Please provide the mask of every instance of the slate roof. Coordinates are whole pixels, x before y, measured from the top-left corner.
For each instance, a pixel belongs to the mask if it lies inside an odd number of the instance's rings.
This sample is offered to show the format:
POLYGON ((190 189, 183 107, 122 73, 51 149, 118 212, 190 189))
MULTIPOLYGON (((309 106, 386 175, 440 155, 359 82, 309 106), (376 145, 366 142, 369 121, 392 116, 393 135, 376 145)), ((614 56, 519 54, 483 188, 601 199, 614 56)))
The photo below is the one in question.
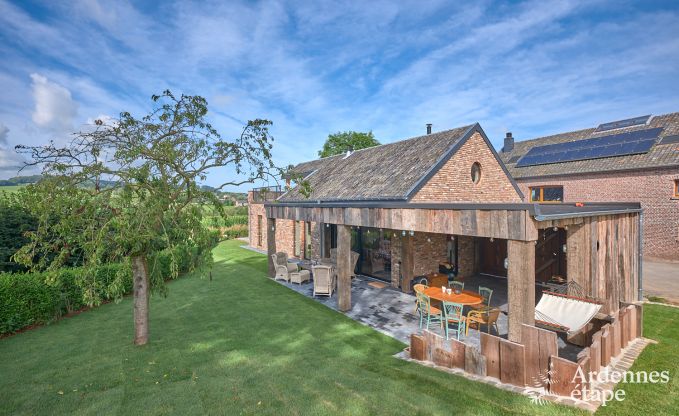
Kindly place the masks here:
POLYGON ((679 166, 679 144, 675 139, 673 143, 663 144, 661 139, 659 144, 655 144, 648 153, 559 163, 533 166, 516 167, 516 162, 532 148, 536 146, 568 142, 651 128, 663 127, 660 138, 679 135, 679 112, 676 112, 652 117, 647 124, 626 128, 598 132, 596 127, 523 141, 515 142, 514 149, 510 152, 501 152, 500 156, 510 172, 515 179, 549 176, 605 172, 679 166))
POLYGON ((481 128, 476 124, 461 127, 360 150, 353 152, 350 156, 340 155, 299 164, 291 170, 305 175, 311 186, 311 194, 308 199, 295 188, 281 196, 278 201, 282 202, 337 201, 361 201, 406 200, 414 188, 444 160, 447 160, 461 142, 466 140, 475 127, 481 128))

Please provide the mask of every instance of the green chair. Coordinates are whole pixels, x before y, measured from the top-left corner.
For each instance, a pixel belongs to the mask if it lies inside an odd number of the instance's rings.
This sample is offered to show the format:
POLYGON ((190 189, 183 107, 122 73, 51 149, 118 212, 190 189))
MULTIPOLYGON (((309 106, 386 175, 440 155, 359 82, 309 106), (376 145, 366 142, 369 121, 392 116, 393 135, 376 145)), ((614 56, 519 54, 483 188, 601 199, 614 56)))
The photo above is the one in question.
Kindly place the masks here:
POLYGON ((487 287, 479 286, 479 290, 478 292, 482 298, 482 303, 477 305, 471 305, 471 309, 480 310, 486 309, 490 307, 490 302, 493 292, 493 290, 487 287))
POLYGON ((449 329, 450 325, 454 325, 457 332, 457 340, 459 341, 461 332, 465 331, 466 324, 466 320, 463 314, 463 310, 464 306, 461 304, 443 301, 442 304, 442 310, 443 318, 442 323, 444 328, 444 332, 447 340, 449 339, 449 329))
POLYGON ((463 291, 464 289, 464 282, 458 281, 449 281, 449 286, 451 289, 463 291))

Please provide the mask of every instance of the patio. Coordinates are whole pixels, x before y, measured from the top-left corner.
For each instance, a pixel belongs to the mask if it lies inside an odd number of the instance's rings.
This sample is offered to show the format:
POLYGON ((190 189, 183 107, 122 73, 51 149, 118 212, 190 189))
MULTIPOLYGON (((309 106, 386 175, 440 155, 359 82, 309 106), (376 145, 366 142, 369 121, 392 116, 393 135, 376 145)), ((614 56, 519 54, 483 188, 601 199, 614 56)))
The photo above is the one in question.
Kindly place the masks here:
MULTIPOLYGON (((344 313, 354 320, 405 343, 409 343, 411 333, 419 333, 419 317, 415 312, 415 296, 393 288, 381 281, 365 276, 360 275, 352 280, 351 289, 352 308, 344 313), (382 289, 374 285, 378 286, 385 285, 382 289)), ((474 291, 478 290, 478 286, 484 286, 493 289, 491 305, 503 311, 497 322, 501 337, 506 338, 508 332, 507 305, 507 285, 505 279, 480 275, 465 279, 465 289, 474 291)), ((331 297, 323 296, 313 296, 313 283, 308 282, 301 285, 278 280, 275 281, 332 309, 339 311, 336 292, 331 297)), ((558 339, 559 355, 563 357, 575 357, 581 348, 558 339)), ((470 328, 468 337, 462 334, 460 340, 473 346, 480 347, 480 338, 478 329, 470 328)), ((484 325, 481 330, 487 331, 484 325)), ((465 314, 469 311, 465 307, 465 314)), ((432 329, 440 331, 438 327, 432 329)))

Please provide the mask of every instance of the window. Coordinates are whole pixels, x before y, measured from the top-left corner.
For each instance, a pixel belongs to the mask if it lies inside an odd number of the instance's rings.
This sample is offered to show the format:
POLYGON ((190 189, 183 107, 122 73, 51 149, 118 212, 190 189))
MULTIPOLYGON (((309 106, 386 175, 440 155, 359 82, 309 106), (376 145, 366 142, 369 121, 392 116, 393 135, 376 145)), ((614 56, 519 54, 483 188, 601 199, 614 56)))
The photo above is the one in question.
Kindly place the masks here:
POLYGON ((301 256, 301 250, 302 244, 301 239, 302 235, 302 223, 299 221, 295 221, 294 224, 294 253, 293 255, 298 258, 301 256))
POLYGON ((262 221, 262 215, 258 215, 257 218, 257 245, 258 247, 262 247, 262 221))
POLYGON ((674 182, 674 196, 675 198, 679 198, 679 179, 675 179, 674 182))
POLYGON ((540 186, 538 187, 530 187, 530 202, 563 202, 563 186, 540 186))
POLYGON ((311 222, 305 222, 305 234, 304 255, 304 259, 311 259, 311 249, 312 245, 311 230, 311 222))
POLYGON ((472 181, 474 184, 478 184, 481 178, 481 166, 479 162, 475 162, 472 164, 471 171, 471 177, 472 181))

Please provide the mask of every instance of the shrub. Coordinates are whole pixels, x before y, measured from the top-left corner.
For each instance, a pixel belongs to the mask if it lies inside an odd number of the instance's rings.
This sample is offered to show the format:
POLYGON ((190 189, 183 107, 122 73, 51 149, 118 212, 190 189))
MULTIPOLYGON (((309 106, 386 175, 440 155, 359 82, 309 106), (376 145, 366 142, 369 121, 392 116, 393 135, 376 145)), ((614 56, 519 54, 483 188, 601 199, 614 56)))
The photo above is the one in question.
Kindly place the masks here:
POLYGON ((0 333, 13 332, 30 325, 47 323, 60 315, 61 294, 59 288, 45 284, 44 275, 40 273, 0 273, 0 333))
MULTIPOLYGON (((114 300, 115 293, 132 293, 133 283, 131 268, 126 262, 101 265, 89 273, 82 268, 64 268, 50 274, 37 272, 29 273, 0 273, 0 334, 15 332, 20 329, 32 325, 45 324, 57 319, 63 315, 81 309, 92 299, 114 300), (92 292, 85 291, 82 287, 93 287, 92 292)), ((151 278, 166 280, 171 277, 171 257, 175 256, 179 273, 187 272, 196 267, 201 259, 199 247, 182 245, 171 250, 167 248, 148 259, 151 278)), ((217 234, 213 233, 211 237, 213 243, 217 243, 217 234)))
POLYGON ((225 239, 233 239, 248 236, 248 228, 247 224, 232 225, 234 226, 222 228, 222 237, 225 239))

